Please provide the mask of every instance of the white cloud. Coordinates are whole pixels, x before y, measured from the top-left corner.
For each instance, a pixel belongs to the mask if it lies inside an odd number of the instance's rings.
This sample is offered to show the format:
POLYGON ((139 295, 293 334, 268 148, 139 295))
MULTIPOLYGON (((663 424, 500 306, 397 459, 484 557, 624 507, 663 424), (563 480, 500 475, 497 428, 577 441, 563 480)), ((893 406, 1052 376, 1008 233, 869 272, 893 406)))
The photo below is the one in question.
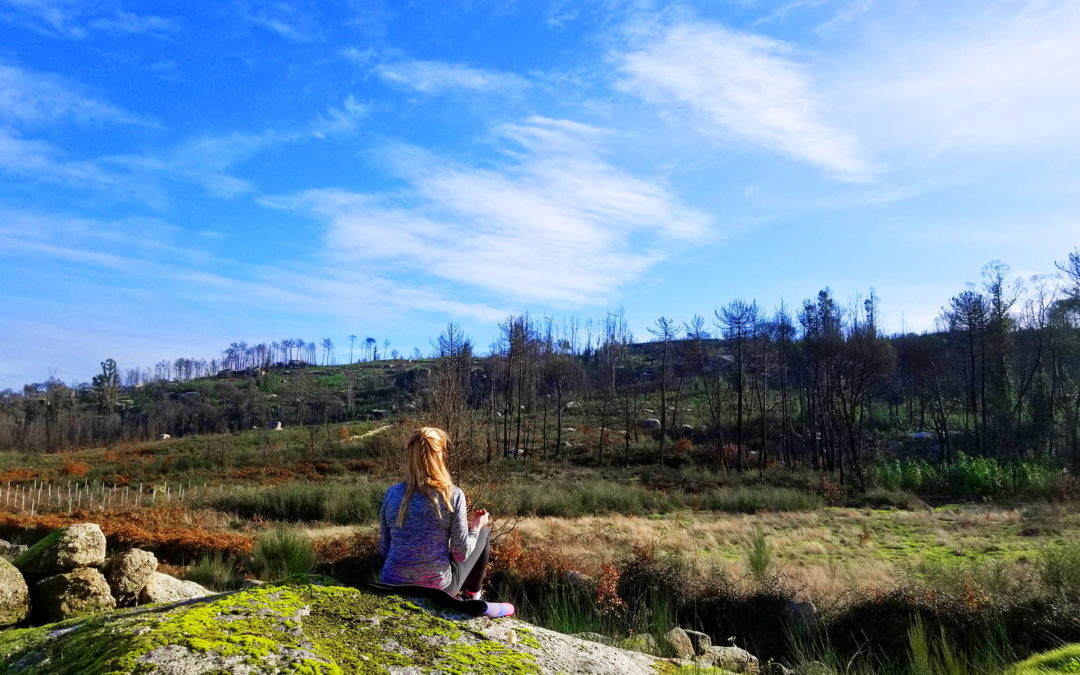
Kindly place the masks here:
POLYGON ((865 126, 864 138, 874 134, 876 144, 902 152, 918 151, 923 156, 1002 150, 1042 153, 1080 146, 1080 38, 1080 4, 1072 0, 1016 1, 966 4, 929 21, 916 12, 889 15, 869 24, 870 36, 855 64, 837 65, 835 95, 846 99, 851 122, 865 126))
POLYGON ((79 0, 0 0, 0 19, 50 36, 77 39, 85 38, 95 31, 113 35, 126 34, 138 34, 163 35, 176 31, 178 27, 173 21, 160 17, 104 8, 97 3, 90 3, 79 0))
POLYGON ((82 123, 93 122, 105 122, 151 126, 155 125, 110 104, 80 93, 77 85, 57 76, 29 71, 0 63, 0 124, 5 123, 29 124, 54 122, 62 120, 82 123))
POLYGON ((723 139, 734 135, 820 168, 843 180, 866 180, 872 173, 855 137, 828 124, 826 107, 814 92, 808 71, 795 60, 789 45, 762 36, 734 31, 715 23, 689 22, 666 26, 653 26, 638 37, 636 48, 616 56, 621 75, 617 87, 665 110, 684 113, 707 134, 723 139))
POLYGON ((527 86, 527 80, 515 74, 490 71, 442 61, 409 59, 390 63, 381 64, 375 67, 376 74, 389 83, 426 94, 436 94, 451 90, 461 89, 486 92, 502 92, 519 90, 527 86))
POLYGON ((270 31, 283 38, 296 42, 310 42, 318 33, 318 29, 313 17, 303 11, 298 7, 292 4, 283 2, 248 2, 241 9, 243 17, 250 23, 270 31))
POLYGON ((138 176, 112 171, 97 160, 68 159, 61 150, 44 141, 24 138, 15 132, 0 127, 0 171, 42 182, 89 189, 143 202, 153 206, 160 206, 164 201, 164 197, 156 187, 138 176))
POLYGON ((329 256, 343 267, 394 268, 480 290, 504 300, 566 304, 597 303, 625 283, 638 278, 669 253, 705 236, 707 218, 680 205, 665 188, 625 173, 601 159, 591 146, 597 129, 566 121, 532 117, 523 124, 504 127, 498 131, 525 144, 515 161, 495 170, 466 166, 411 148, 396 148, 390 158, 408 187, 400 193, 371 195, 327 188, 263 200, 269 206, 305 212, 326 223, 325 245, 329 256))

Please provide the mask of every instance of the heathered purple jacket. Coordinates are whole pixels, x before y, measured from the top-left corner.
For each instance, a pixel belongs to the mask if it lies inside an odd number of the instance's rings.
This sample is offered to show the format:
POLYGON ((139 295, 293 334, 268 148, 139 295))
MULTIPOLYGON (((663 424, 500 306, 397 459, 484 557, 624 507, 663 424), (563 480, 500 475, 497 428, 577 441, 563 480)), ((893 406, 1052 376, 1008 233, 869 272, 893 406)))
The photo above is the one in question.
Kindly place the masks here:
POLYGON ((400 482, 388 488, 383 500, 380 512, 381 551, 385 559, 380 578, 381 583, 418 585, 434 588, 445 589, 452 584, 451 561, 463 562, 472 551, 478 534, 468 529, 466 501, 463 492, 457 487, 452 488, 450 508, 438 496, 441 515, 437 516, 430 497, 419 491, 414 492, 409 501, 403 525, 397 526, 398 510, 405 493, 405 482, 400 482))

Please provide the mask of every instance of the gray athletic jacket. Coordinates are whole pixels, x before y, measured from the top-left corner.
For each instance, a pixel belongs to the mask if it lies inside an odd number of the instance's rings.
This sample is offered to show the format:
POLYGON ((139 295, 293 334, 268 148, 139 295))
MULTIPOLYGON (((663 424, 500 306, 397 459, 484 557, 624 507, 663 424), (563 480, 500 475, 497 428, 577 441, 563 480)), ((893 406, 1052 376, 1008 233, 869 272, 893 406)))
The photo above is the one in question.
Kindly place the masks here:
POLYGON ((385 559, 380 578, 381 583, 396 584, 409 584, 444 589, 452 584, 450 561, 463 562, 474 549, 478 532, 468 530, 466 498, 458 487, 452 487, 450 508, 438 496, 441 514, 437 516, 430 497, 419 491, 414 492, 409 501, 403 525, 397 526, 398 510, 405 493, 405 483, 401 482, 390 487, 385 494, 380 511, 381 551, 385 559))

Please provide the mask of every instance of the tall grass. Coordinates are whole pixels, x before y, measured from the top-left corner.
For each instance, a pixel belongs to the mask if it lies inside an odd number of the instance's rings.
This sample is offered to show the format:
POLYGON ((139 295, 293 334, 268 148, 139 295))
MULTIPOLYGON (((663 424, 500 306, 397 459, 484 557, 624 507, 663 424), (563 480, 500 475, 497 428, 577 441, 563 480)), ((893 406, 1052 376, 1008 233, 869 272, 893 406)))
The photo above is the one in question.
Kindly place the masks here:
POLYGON ((886 460, 880 463, 877 468, 878 480, 882 487, 892 490, 906 490, 923 494, 942 494, 991 496, 1007 494, 1046 496, 1053 494, 1060 480, 1061 472, 1043 463, 1030 461, 1007 463, 988 457, 975 457, 959 453, 953 462, 934 464, 922 459, 907 458, 886 460))
POLYGON ((313 544, 310 538, 301 532, 278 526, 264 532, 259 536, 254 548, 251 565, 252 572, 262 580, 275 580, 298 574, 309 572, 315 565, 315 553, 313 544))
MULTIPOLYGON (((733 513, 755 513, 763 511, 809 511, 823 506, 820 495, 791 488, 764 486, 744 486, 714 489, 704 493, 694 493, 681 490, 657 490, 641 485, 605 480, 577 480, 565 482, 505 483, 490 490, 484 495, 485 507, 496 514, 513 516, 574 517, 611 514, 646 515, 692 508, 733 513)), ((292 483, 269 487, 244 487, 212 498, 207 504, 212 508, 246 517, 258 517, 281 521, 326 521, 344 524, 372 522, 378 519, 378 509, 388 483, 363 479, 355 482, 322 484, 292 483)))
POLYGON ((1002 626, 986 626, 985 639, 963 643, 952 640, 941 626, 937 632, 929 630, 920 617, 914 617, 906 633, 907 653, 901 657, 888 658, 875 653, 869 644, 851 654, 835 649, 826 633, 791 635, 792 664, 796 672, 817 675, 1002 675, 1011 659, 1007 639, 1002 626))
POLYGON ((1042 550, 1037 563, 1040 579, 1044 586, 1054 594, 1073 600, 1080 600, 1080 542, 1075 541, 1062 544, 1050 545, 1042 550))
POLYGON ((793 511, 810 511, 825 506, 822 497, 815 493, 790 488, 762 486, 715 489, 705 494, 701 500, 701 508, 708 510, 748 514, 766 511, 778 512, 793 511))
POLYGON ((284 521, 326 521, 344 524, 377 521, 379 508, 388 483, 364 480, 349 483, 316 484, 304 483, 292 483, 271 487, 251 487, 239 488, 211 499, 208 504, 212 508, 249 518, 254 517, 284 521))
POLYGON ((235 560, 223 556, 219 551, 211 555, 203 555, 184 575, 185 579, 192 581, 212 590, 225 591, 237 588, 240 582, 240 578, 235 560))

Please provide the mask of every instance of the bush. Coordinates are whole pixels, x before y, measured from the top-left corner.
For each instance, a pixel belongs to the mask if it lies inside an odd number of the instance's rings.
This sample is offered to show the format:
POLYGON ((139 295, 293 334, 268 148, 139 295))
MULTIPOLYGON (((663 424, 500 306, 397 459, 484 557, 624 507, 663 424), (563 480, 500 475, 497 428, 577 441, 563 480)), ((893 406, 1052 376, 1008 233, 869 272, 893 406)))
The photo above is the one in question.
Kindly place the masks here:
POLYGON ((751 576, 757 584, 763 586, 767 584, 772 576, 775 564, 772 550, 763 532, 758 531, 753 534, 751 542, 746 551, 746 566, 751 576))
POLYGON ((239 586, 240 579, 233 559, 224 557, 221 553, 215 553, 211 555, 203 555, 196 564, 192 565, 184 575, 185 579, 192 581, 212 590, 221 591, 232 590, 239 586))
POLYGON ((1075 600, 1080 600, 1080 543, 1070 541, 1070 543, 1047 546, 1041 553, 1038 562, 1038 567, 1040 578, 1044 586, 1053 593, 1075 600))
POLYGON ((258 538, 253 552, 251 570, 259 578, 265 580, 273 580, 308 572, 313 568, 315 561, 315 551, 311 539, 304 533, 284 527, 278 526, 262 533, 258 538))
POLYGON ((993 496, 1005 494, 1017 494, 1025 496, 1051 496, 1060 489, 1060 472, 1044 463, 1030 461, 1010 463, 1004 463, 994 458, 970 456, 959 452, 954 461, 943 464, 932 464, 922 459, 896 459, 883 461, 877 467, 878 481, 882 487, 892 490, 905 490, 923 494, 934 493, 944 494, 993 496))

